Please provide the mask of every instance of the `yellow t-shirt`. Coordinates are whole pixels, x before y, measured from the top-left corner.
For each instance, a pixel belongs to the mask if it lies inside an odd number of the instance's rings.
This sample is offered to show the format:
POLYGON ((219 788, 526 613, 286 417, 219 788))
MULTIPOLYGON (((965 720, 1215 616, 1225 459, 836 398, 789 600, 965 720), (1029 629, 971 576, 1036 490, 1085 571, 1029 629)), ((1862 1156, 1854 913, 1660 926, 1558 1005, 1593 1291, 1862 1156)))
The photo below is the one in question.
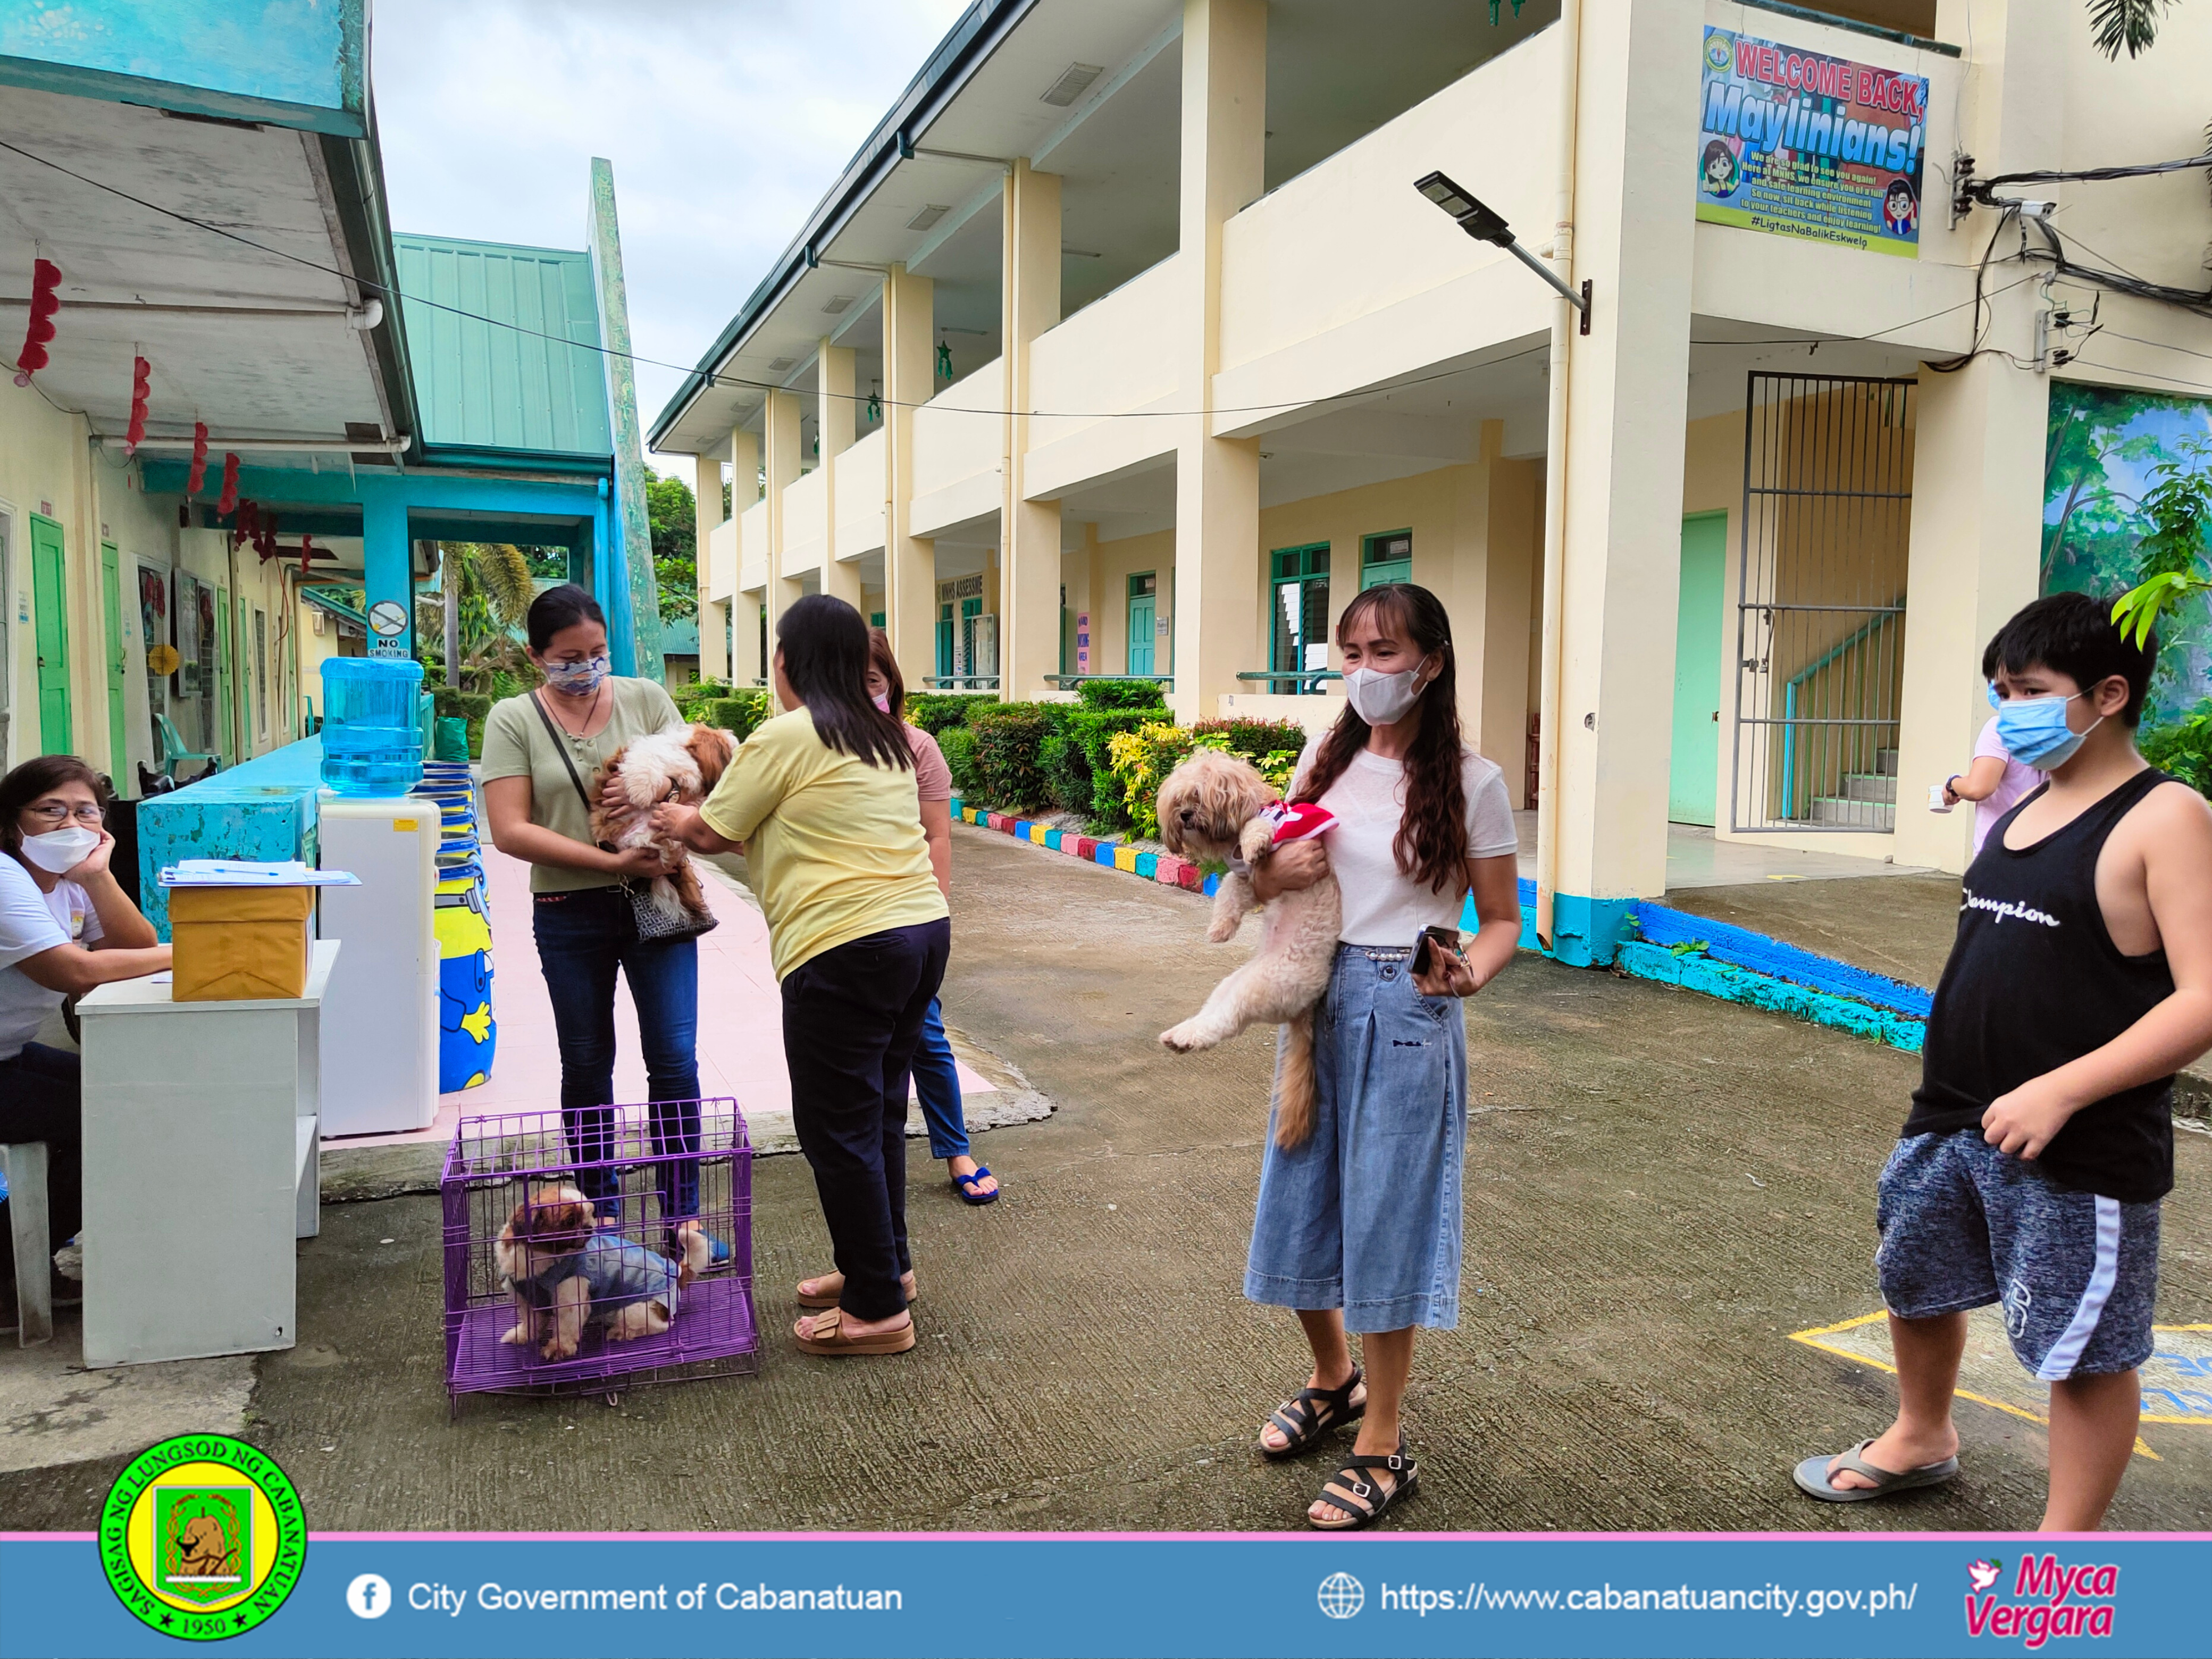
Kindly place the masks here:
POLYGON ((741 745, 701 811, 710 828, 728 840, 745 842, 748 874, 770 928, 773 964, 779 981, 817 955, 862 937, 946 917, 950 914, 935 880, 920 820, 915 773, 908 769, 879 767, 829 748, 817 736, 811 714, 803 708, 767 720, 741 745))

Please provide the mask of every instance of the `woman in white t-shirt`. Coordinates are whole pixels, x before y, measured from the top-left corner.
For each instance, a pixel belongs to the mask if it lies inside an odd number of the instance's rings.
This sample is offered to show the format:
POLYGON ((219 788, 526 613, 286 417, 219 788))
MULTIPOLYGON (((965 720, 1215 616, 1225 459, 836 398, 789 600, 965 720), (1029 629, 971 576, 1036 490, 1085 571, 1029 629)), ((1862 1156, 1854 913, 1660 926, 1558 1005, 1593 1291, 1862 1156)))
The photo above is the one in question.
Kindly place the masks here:
MULTIPOLYGON (((49 1228, 56 1241, 74 1237, 81 1223, 81 1118, 78 1054, 30 1041, 64 999, 108 982, 167 969, 172 954, 109 870, 116 840, 103 826, 107 793, 104 780, 74 756, 46 756, 27 762, 0 779, 0 1142, 42 1141, 47 1143, 49 1228)), ((13 1304, 13 1250, 4 1229, 0 1231, 0 1297, 13 1304)))
POLYGON ((1345 713, 1300 758, 1291 798, 1326 806, 1336 821, 1321 840, 1286 844, 1255 869, 1254 889, 1261 902, 1334 872, 1344 895, 1340 951, 1316 1024, 1316 1127, 1297 1147, 1267 1145, 1245 1288, 1248 1299, 1296 1310, 1316 1359, 1308 1386, 1262 1426, 1260 1448, 1270 1459, 1296 1455, 1348 1421, 1361 1422, 1352 1455, 1308 1509, 1309 1524, 1324 1531, 1362 1528, 1417 1489, 1416 1464, 1406 1452, 1398 1418, 1418 1327, 1451 1328, 1457 1324, 1466 1117, 1466 1032, 1459 1000, 1474 994, 1513 957, 1520 932, 1515 826, 1500 769, 1462 740, 1455 704, 1455 665, 1446 611, 1427 589, 1395 583, 1364 591, 1347 606, 1336 628, 1348 696, 1345 713), (1470 893, 1480 929, 1463 953, 1432 945, 1428 971, 1416 975, 1413 958, 1426 927, 1456 927, 1470 893), (1346 1331, 1361 1332, 1365 1374, 1351 1361, 1346 1331))

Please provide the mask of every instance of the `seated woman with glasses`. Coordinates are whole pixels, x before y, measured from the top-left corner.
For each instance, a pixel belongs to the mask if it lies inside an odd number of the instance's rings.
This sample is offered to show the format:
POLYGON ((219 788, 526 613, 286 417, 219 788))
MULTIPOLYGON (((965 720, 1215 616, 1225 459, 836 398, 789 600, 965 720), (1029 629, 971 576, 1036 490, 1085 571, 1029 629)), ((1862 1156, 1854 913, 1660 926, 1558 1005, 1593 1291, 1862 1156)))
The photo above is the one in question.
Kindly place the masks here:
MULTIPOLYGON (((105 780, 74 756, 46 756, 27 762, 0 779, 0 1143, 46 1142, 50 1234, 58 1242, 75 1236, 81 1222, 80 1056, 30 1041, 64 1000, 107 982, 166 970, 172 955, 109 868, 117 842, 103 824, 108 791, 105 780)), ((0 1329, 15 1323, 13 1249, 6 1230, 0 1230, 0 1329)))

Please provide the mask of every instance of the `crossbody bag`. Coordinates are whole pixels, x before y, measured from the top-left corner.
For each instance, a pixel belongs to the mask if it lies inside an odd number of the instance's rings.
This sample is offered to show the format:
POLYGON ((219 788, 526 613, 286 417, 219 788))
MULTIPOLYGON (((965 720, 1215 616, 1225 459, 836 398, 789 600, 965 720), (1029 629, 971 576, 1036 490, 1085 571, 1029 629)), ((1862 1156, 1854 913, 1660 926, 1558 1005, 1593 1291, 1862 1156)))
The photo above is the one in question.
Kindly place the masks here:
MULTIPOLYGON (((637 878, 618 883, 630 902, 637 939, 642 943, 670 943, 697 938, 718 926, 718 920, 711 915, 702 916, 685 908, 681 919, 672 918, 651 900, 651 878, 637 878)), ((587 823, 592 811, 591 799, 559 731, 534 691, 528 697, 562 759, 585 810, 587 823)))

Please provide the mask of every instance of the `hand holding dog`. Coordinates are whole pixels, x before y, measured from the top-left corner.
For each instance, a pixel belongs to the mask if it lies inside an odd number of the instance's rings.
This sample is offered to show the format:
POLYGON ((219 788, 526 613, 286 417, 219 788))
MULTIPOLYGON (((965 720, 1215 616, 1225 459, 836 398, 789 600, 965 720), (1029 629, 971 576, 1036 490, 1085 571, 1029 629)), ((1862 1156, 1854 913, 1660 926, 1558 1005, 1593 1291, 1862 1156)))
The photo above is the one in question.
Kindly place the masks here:
POLYGON ((1328 876, 1330 872, 1326 849, 1317 839, 1284 843, 1255 863, 1251 879, 1255 900, 1264 906, 1283 893, 1305 891, 1328 876))

